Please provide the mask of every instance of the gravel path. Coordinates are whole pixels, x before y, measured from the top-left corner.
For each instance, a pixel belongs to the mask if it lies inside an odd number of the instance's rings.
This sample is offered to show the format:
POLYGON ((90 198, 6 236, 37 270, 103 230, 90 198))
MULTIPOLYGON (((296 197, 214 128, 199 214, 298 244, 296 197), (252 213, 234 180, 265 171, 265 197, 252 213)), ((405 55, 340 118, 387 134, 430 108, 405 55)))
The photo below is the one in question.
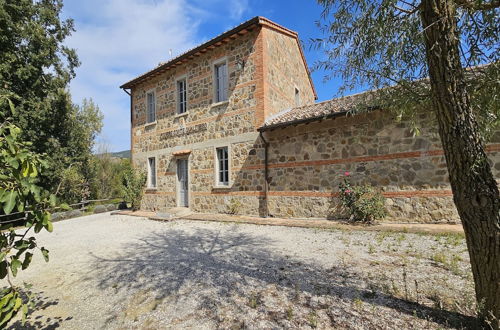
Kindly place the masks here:
MULTIPOLYGON (((473 290, 464 240, 456 235, 434 236, 356 231, 324 230, 191 221, 156 222, 142 218, 105 213, 54 223, 54 233, 41 233, 38 241, 50 250, 50 263, 45 263, 40 255, 35 255, 32 266, 16 278, 17 283, 30 282, 38 296, 38 310, 31 315, 26 328, 100 329, 231 328, 269 329, 286 328, 418 329, 427 328, 460 328, 472 321, 473 305, 473 290)), ((12 328, 21 328, 17 322, 12 328)))

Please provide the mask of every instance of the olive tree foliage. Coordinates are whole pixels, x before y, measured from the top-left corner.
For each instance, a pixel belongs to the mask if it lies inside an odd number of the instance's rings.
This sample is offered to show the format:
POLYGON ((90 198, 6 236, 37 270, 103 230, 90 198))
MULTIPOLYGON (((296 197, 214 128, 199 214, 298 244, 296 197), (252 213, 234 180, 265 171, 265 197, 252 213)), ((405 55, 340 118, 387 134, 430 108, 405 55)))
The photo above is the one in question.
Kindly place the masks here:
MULTIPOLYGON (((313 68, 325 70, 325 80, 341 76, 343 83, 338 93, 342 95, 360 86, 377 92, 367 94, 367 99, 359 104, 355 111, 363 111, 367 104, 394 111, 399 119, 403 118, 411 120, 416 134, 420 131, 415 119, 418 110, 432 108, 432 97, 430 87, 427 80, 429 73, 424 40, 424 29, 419 12, 421 0, 352 0, 346 1, 318 0, 324 7, 321 18, 317 23, 325 37, 312 40, 312 46, 325 52, 325 58, 315 63, 313 68)), ((500 123, 500 12, 497 1, 465 0, 456 0, 457 35, 460 39, 460 52, 462 65, 467 71, 467 87, 484 138, 488 140, 500 123)))
MULTIPOLYGON (((45 169, 47 165, 43 155, 30 152, 31 142, 23 142, 21 129, 14 124, 10 115, 3 111, 1 115, 6 119, 0 125, 0 279, 7 279, 8 286, 1 289, 0 294, 0 327, 4 327, 16 314, 22 313, 23 323, 30 305, 29 294, 14 284, 14 279, 20 270, 25 270, 30 264, 35 250, 39 250, 47 262, 49 258, 49 251, 38 245, 35 237, 29 235, 31 230, 37 233, 44 229, 52 233, 53 227, 48 209, 56 207, 56 196, 50 193, 39 186, 39 176, 45 169), (25 220, 19 221, 18 219, 24 216, 25 220)), ((15 114, 14 105, 5 94, 0 96, 0 103, 7 103, 10 114, 15 114)))
POLYGON ((314 40, 314 44, 325 51, 325 60, 318 62, 315 68, 321 68, 344 79, 343 92, 361 86, 375 90, 366 95, 355 111, 374 107, 392 111, 400 118, 405 117, 413 119, 414 127, 418 132, 417 115, 423 111, 435 116, 438 130, 446 161, 454 202, 464 228, 475 286, 479 315, 493 328, 500 327, 500 205, 499 190, 486 153, 485 142, 493 136, 497 142, 500 137, 496 132, 499 125, 500 101, 500 0, 318 0, 324 7, 322 18, 318 23, 325 34, 324 38, 314 40))

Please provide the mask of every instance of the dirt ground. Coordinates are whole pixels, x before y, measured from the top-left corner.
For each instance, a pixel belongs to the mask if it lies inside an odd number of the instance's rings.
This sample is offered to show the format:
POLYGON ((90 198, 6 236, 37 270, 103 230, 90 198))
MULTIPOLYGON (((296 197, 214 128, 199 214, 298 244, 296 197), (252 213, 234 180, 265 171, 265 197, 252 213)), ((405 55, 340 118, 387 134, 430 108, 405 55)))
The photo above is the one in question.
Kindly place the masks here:
MULTIPOLYGON (((45 263, 41 256, 34 257, 32 266, 16 278, 17 283, 27 282, 32 284, 37 297, 37 309, 30 316, 25 328, 30 329, 177 329, 181 328, 214 329, 332 328, 339 329, 426 329, 469 328, 475 325, 473 284, 463 235, 459 233, 436 234, 353 230, 342 228, 297 228, 235 223, 180 220, 161 222, 138 217, 105 213, 59 222, 54 225, 54 233, 42 233, 38 239, 50 252, 50 263, 45 263)), ((18 321, 11 328, 22 328, 18 321)))

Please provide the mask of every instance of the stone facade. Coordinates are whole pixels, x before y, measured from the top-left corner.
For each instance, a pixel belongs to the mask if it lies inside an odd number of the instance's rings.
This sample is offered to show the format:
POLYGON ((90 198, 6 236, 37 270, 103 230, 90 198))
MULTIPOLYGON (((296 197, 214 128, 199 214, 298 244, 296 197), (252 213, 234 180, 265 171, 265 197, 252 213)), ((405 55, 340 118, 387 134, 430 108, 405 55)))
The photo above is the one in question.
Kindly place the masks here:
POLYGON ((257 129, 265 120, 265 103, 271 102, 278 108, 289 106, 294 98, 294 86, 300 86, 302 101, 312 103, 315 98, 314 90, 308 75, 307 66, 302 57, 297 35, 270 22, 236 32, 217 47, 211 47, 191 59, 159 75, 145 79, 131 87, 132 111, 132 157, 134 165, 139 168, 147 168, 147 158, 156 156, 157 174, 157 185, 155 189, 147 189, 141 207, 147 210, 164 210, 178 205, 177 159, 188 157, 189 167, 189 206, 193 211, 206 212, 225 212, 234 195, 244 202, 244 208, 240 211, 248 210, 249 214, 258 214, 263 205, 261 193, 264 186, 262 169, 244 173, 240 168, 263 165, 263 150, 257 129), (229 187, 215 186, 215 147, 229 147, 231 172, 229 187), (228 102, 214 103, 214 64, 222 59, 226 61, 228 68, 228 102), (187 112, 181 115, 177 114, 176 81, 185 76, 187 83, 187 112), (289 61, 295 63, 295 68, 288 71, 289 81, 287 86, 268 87, 276 85, 275 71, 284 65, 282 56, 288 56, 289 61), (156 97, 156 122, 146 124, 146 93, 154 90, 156 97), (293 49, 284 52, 276 49, 278 42, 293 49), (266 47, 274 47, 273 55, 264 56, 266 47), (280 91, 280 97, 270 93, 278 87, 280 91), (176 155, 179 150, 189 150, 188 154, 176 155), (251 196, 241 195, 240 191, 251 192, 251 196), (268 62, 272 65, 272 70, 267 69, 268 62), (264 77, 271 77, 269 83, 264 77), (284 90, 289 86, 289 91, 284 90))
POLYGON ((264 43, 263 47, 264 53, 264 75, 266 92, 265 109, 265 117, 268 118, 285 109, 292 108, 306 104, 312 104, 315 100, 315 93, 314 88, 310 81, 303 77, 308 77, 308 73, 307 69, 303 64, 302 52, 298 40, 274 31, 266 27, 262 30, 264 43), (297 105, 294 92, 296 88, 299 92, 299 102, 297 105))
MULTIPOLYGON (((434 118, 427 111, 419 115, 420 136, 413 136, 409 123, 396 121, 389 113, 379 110, 368 114, 347 116, 299 125, 292 125, 262 132, 268 144, 268 173, 269 181, 266 204, 265 179, 265 147, 257 129, 281 112, 296 105, 295 88, 300 92, 300 104, 314 104, 315 94, 296 34, 264 18, 256 18, 124 85, 131 90, 132 157, 135 167, 147 169, 148 157, 156 157, 156 188, 146 190, 142 205, 145 210, 163 211, 179 205, 179 183, 177 168, 179 159, 188 159, 188 197, 190 210, 197 212, 224 213, 231 207, 240 214, 282 217, 339 218, 343 212, 338 208, 337 187, 344 172, 351 171, 353 183, 370 183, 383 191, 389 213, 388 221, 419 222, 456 222, 458 218, 452 199, 447 172, 434 118), (228 101, 214 104, 214 64, 222 60, 228 64, 228 101), (227 147, 229 152, 229 185, 216 186, 216 151, 217 147, 227 147), (187 84, 187 113, 177 114, 177 80, 185 77, 187 84), (156 122, 146 124, 146 94, 154 90, 156 97, 156 122)), ((500 136, 488 148, 496 177, 500 176, 500 136)))
MULTIPOLYGON (((270 179, 269 205, 270 213, 278 217, 318 217, 337 218, 343 215, 338 205, 338 186, 347 170, 354 184, 370 184, 380 189, 386 198, 386 204, 389 214, 386 220, 402 222, 457 222, 458 217, 452 198, 445 161, 437 129, 437 125, 431 112, 423 112, 419 115, 417 124, 421 129, 419 136, 414 136, 409 122, 397 121, 387 112, 380 110, 372 113, 345 117, 304 125, 292 126, 267 132, 266 137, 270 142, 269 158, 269 173, 270 179)), ((488 153, 492 164, 495 177, 500 178, 500 134, 497 134, 488 146, 488 153)))

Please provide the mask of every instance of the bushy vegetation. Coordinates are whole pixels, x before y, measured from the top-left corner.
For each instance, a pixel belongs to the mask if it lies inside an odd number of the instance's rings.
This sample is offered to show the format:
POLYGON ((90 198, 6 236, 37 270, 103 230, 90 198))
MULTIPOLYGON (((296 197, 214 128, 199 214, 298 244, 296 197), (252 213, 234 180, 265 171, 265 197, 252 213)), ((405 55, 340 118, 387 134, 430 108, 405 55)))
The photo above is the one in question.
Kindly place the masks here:
POLYGON ((126 171, 123 177, 123 183, 124 197, 126 201, 131 203, 132 210, 136 210, 139 209, 147 177, 145 173, 137 169, 131 168, 126 171))
MULTIPOLYGON (((75 51, 65 46, 65 40, 74 31, 72 19, 61 20, 62 0, 37 1, 17 0, 0 1, 0 94, 8 96, 17 111, 11 114, 12 120, 21 130, 19 140, 30 142, 28 149, 37 153, 46 155, 47 168, 40 175, 39 185, 47 190, 55 192, 61 181, 61 175, 71 167, 67 175, 72 179, 79 175, 88 180, 89 175, 86 171, 92 155, 92 150, 95 137, 101 130, 103 117, 97 105, 90 99, 82 101, 81 106, 74 103, 69 92, 69 83, 75 75, 75 69, 80 64, 75 51)), ((0 122, 6 121, 7 104, 0 104, 0 122)))
POLYGON ((385 199, 380 192, 376 191, 372 186, 364 184, 362 185, 352 185, 350 179, 350 173, 346 171, 344 177, 339 186, 339 195, 342 206, 348 210, 351 220, 367 223, 371 223, 378 219, 382 219, 386 214, 385 203, 385 199))

